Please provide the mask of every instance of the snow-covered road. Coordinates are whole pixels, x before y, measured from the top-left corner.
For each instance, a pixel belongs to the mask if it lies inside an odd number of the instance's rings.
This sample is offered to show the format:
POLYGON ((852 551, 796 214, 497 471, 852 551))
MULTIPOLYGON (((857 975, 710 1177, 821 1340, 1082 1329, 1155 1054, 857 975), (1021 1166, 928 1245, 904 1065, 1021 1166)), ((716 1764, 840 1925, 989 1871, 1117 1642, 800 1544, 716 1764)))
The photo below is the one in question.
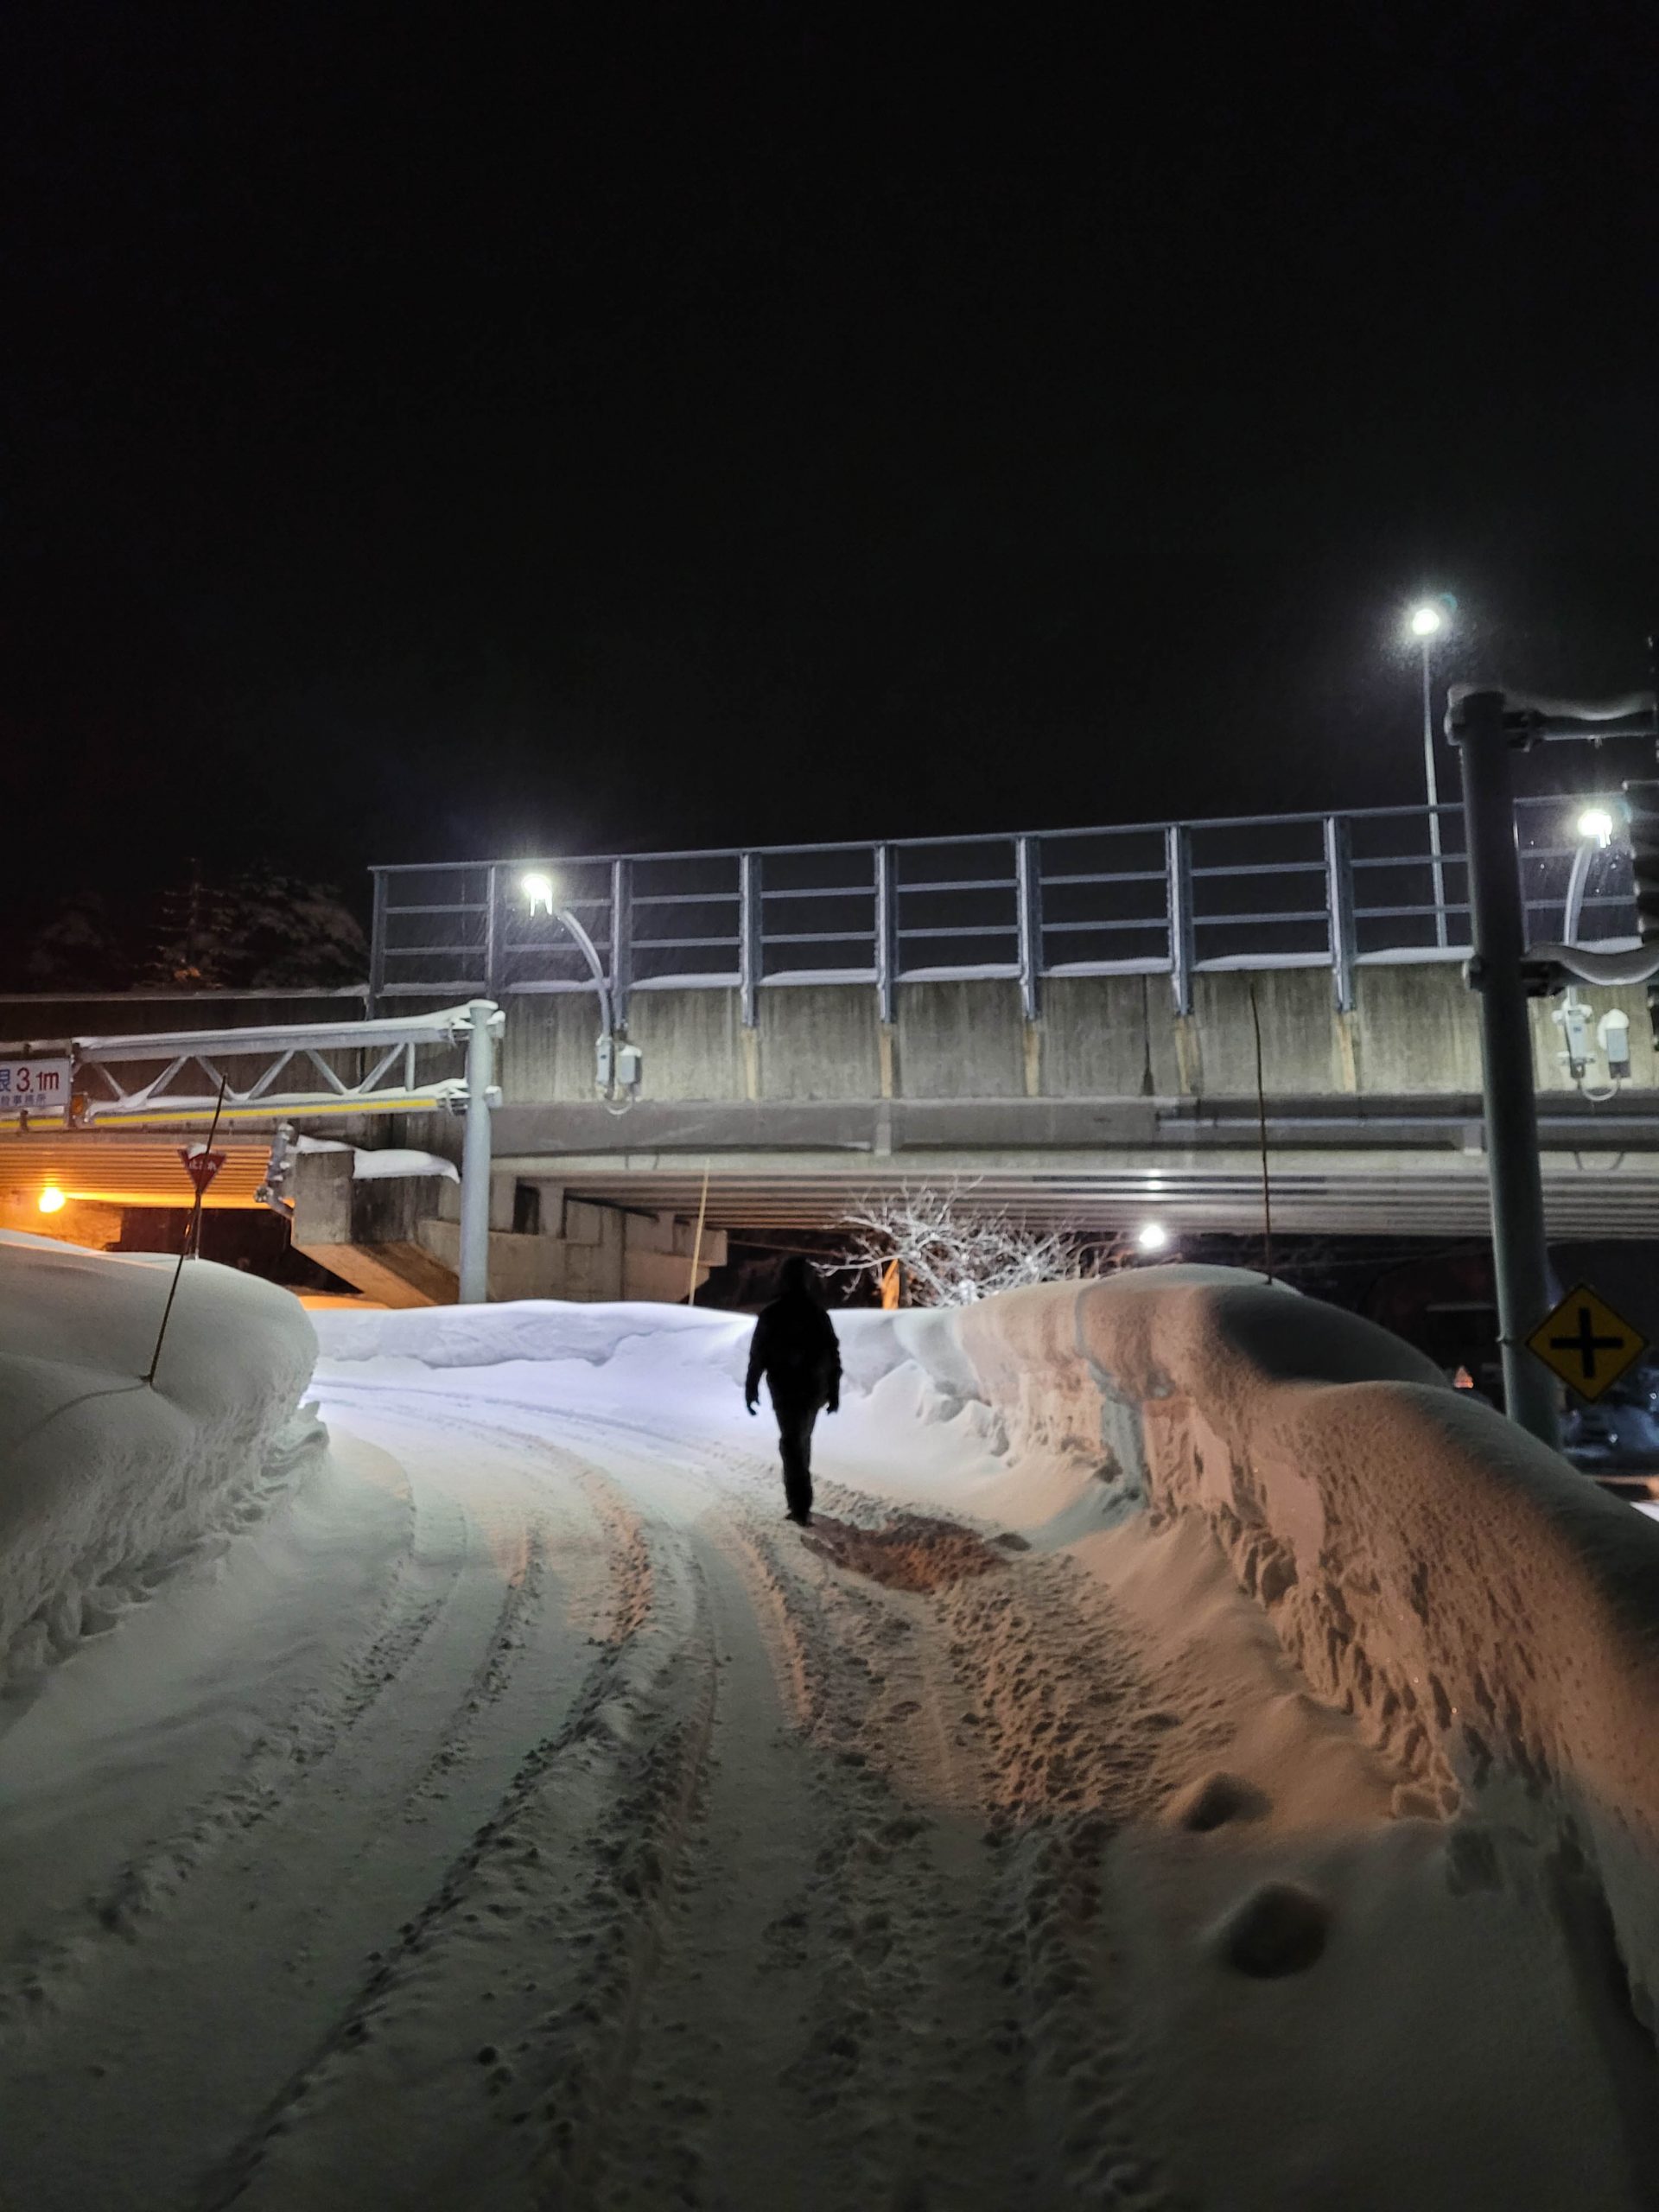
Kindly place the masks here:
POLYGON ((1636 2205, 1637 2041, 1561 1940, 1561 1922, 1396 1790, 1341 1718, 1313 1705, 1201 1533, 1104 1528, 1075 1471, 1007 1465, 982 1419, 902 1366, 874 1378, 823 1436, 819 1522, 804 1535, 785 1522, 767 1433, 743 1419, 733 1373, 741 1329, 710 1324, 538 1365, 334 1360, 318 1380, 333 1444, 269 1523, 52 1674, 0 1738, 0 2202, 39 2212, 210 2208, 836 2207, 1636 2205), (1269 1879, 1297 1881, 1332 1917, 1317 1967, 1261 1977, 1226 1963, 1224 1930, 1269 1879))

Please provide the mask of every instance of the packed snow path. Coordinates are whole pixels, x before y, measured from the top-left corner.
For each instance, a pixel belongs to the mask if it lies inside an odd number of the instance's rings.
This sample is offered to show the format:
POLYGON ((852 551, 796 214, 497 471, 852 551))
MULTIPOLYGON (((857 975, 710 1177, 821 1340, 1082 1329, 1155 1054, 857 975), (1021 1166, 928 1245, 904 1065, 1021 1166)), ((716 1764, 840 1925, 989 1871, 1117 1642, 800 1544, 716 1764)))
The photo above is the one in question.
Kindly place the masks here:
POLYGON ((205 2208, 799 2208, 1626 2206, 1642 2202, 1633 2123, 1651 2059, 1549 1914, 1407 1802, 1335 1717, 1306 1697, 1200 1535, 1101 1528, 1051 1469, 1020 1530, 996 1512, 1014 1493, 968 1409, 921 1421, 919 1385, 891 1376, 823 1435, 818 1523, 805 1535, 785 1522, 768 1431, 743 1421, 728 1366, 679 1388, 665 1346, 636 1360, 446 1370, 399 1359, 325 1367, 318 1390, 334 1445, 269 1526, 50 1675, 1 1738, 0 2202, 42 2212, 205 2208), (1318 1968, 1251 1978, 1217 1961, 1216 1930, 1271 1877, 1300 1882, 1334 1916, 1318 1968))

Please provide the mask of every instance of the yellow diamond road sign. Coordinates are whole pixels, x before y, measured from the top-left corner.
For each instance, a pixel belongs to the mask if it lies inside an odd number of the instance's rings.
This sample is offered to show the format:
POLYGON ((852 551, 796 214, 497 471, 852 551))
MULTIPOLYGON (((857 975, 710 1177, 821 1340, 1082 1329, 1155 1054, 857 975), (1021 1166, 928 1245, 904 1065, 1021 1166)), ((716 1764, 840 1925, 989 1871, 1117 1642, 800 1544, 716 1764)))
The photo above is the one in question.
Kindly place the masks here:
POLYGON ((1567 1295, 1527 1339, 1528 1347, 1585 1400, 1596 1401, 1648 1350, 1648 1341, 1588 1287, 1581 1285, 1567 1295))

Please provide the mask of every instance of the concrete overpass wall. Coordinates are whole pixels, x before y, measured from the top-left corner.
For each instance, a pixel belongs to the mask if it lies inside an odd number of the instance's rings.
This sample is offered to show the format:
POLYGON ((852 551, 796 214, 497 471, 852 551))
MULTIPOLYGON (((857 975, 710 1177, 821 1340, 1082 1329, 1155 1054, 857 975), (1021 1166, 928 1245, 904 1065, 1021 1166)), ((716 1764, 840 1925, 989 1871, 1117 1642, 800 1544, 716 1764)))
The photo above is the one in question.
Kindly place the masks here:
MULTIPOLYGON (((749 1026, 739 989, 724 984, 637 987, 630 1004, 630 1033, 644 1053, 644 1088, 630 1111, 614 1115, 594 1092, 594 1001, 590 991, 527 989, 509 995, 495 1122, 497 1236, 512 1236, 516 1187, 543 1180, 648 1215, 696 1212, 705 1165, 715 1228, 839 1217, 849 1184, 948 1175, 984 1188, 987 1204, 1020 1203, 1114 1223, 1146 1202, 1195 1227, 1248 1227, 1259 1218, 1253 988, 1274 1161, 1275 1208, 1287 1227, 1398 1226, 1409 1185, 1420 1230, 1441 1231, 1452 1178, 1468 1224, 1484 1225, 1478 1008, 1456 959, 1362 964, 1353 1011, 1339 1012, 1325 965, 1198 972, 1191 1015, 1175 1015, 1166 974, 1066 974, 1045 978, 1039 1017, 1027 1020, 1016 981, 1002 975, 910 980, 897 987, 890 1025, 867 980, 762 984, 749 1026)), ((1659 1072, 1642 990, 1591 990, 1595 1014, 1618 1005, 1630 1018, 1633 1079, 1612 1105, 1593 1105, 1571 1090, 1548 1001, 1533 1006, 1535 1080, 1543 1102, 1546 1179, 1556 1234, 1648 1236, 1659 1215, 1659 1072)), ((338 1016, 339 995, 10 1001, 14 1036, 30 1037, 338 1016)), ((325 1125, 372 1146, 409 1145, 457 1160, 461 1127, 451 1116, 385 1114, 325 1125)), ((0 1170, 20 1140, 0 1135, 0 1170)))
MULTIPOLYGON (((754 1027, 744 1027, 740 992, 731 988, 638 988, 631 1000, 629 1033, 645 1052, 645 1101, 800 1105, 874 1101, 1236 1099, 1254 1095, 1255 1077, 1251 989, 1260 1017, 1265 1088, 1273 1098, 1471 1097, 1481 1084, 1477 1007, 1456 961, 1361 965, 1352 1014, 1338 1013, 1325 966, 1198 972, 1191 1016, 1173 1014, 1164 975, 1058 976, 1046 981, 1039 1019, 1026 1020, 1014 980, 995 977, 909 982, 897 987, 894 1023, 881 1023, 874 990, 859 982, 763 986, 754 1027)), ((0 995, 0 1033, 16 1041, 121 1032, 315 1022, 356 1012, 362 993, 0 995)), ((595 1004, 588 992, 532 992, 510 996, 499 1077, 509 1106, 592 1103, 595 1004)), ((1636 987, 1588 993, 1598 1014, 1619 1006, 1630 1019, 1633 1089, 1659 1084, 1643 989, 1636 987)), ((1570 1091, 1549 1001, 1532 1007, 1536 1085, 1542 1093, 1570 1091)))
MULTIPOLYGON (((1191 1017, 1173 1014, 1162 976, 1061 976, 1047 982, 1040 1019, 1026 1021, 1014 982, 1000 978, 911 982, 898 987, 894 1024, 884 1027, 868 986, 829 983, 763 988, 756 1027, 746 1030, 734 988, 639 990, 631 1003, 630 1033, 645 1052, 645 1100, 795 1103, 879 1100, 1235 1099, 1254 1096, 1255 1079, 1252 986, 1260 1018, 1265 1089, 1276 1100, 1377 1096, 1470 1097, 1481 1087, 1477 1005, 1455 962, 1362 967, 1353 1014, 1338 1013, 1324 967, 1198 974, 1191 1017)), ((511 1106, 586 1103, 593 1098, 594 1002, 585 995, 548 994, 511 999, 500 1080, 511 1106)), ((1642 988, 1592 990, 1598 1014, 1619 1006, 1630 1018, 1633 1086, 1653 1087, 1659 1076, 1642 988)), ((1545 1093, 1570 1091, 1549 1001, 1532 1007, 1537 1088, 1545 1093)))

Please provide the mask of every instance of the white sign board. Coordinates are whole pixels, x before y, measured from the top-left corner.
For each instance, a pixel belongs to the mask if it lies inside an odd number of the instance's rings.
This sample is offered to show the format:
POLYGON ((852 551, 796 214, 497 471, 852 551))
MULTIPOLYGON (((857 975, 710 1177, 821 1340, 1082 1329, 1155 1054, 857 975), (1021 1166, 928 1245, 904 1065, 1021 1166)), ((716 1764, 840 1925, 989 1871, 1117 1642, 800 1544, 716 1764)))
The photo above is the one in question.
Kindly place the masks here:
POLYGON ((67 1057, 62 1058, 0 1061, 0 1118, 21 1110, 67 1113, 70 1103, 72 1064, 67 1057))

